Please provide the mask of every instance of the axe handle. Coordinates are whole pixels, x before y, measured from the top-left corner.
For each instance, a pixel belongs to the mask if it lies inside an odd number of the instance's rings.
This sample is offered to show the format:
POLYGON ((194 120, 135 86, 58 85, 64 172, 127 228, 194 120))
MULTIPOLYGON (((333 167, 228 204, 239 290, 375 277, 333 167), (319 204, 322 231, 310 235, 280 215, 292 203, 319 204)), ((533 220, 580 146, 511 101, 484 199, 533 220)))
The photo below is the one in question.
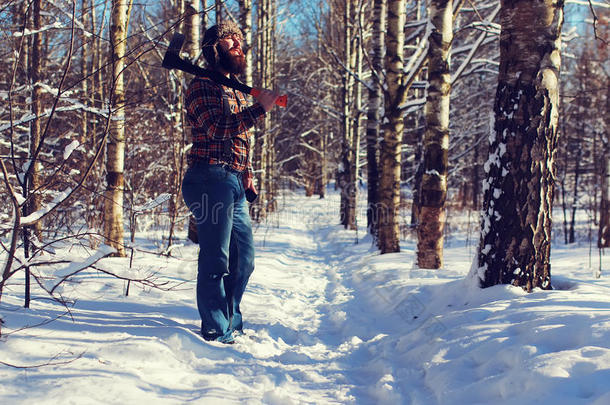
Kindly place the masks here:
MULTIPOLYGON (((183 59, 177 54, 173 52, 167 52, 163 61, 162 66, 168 69, 175 68, 193 75, 207 77, 218 83, 237 90, 243 93, 251 95, 256 98, 260 94, 261 90, 256 88, 253 88, 233 79, 227 77, 215 71, 202 68, 188 61, 183 59)), ((275 104, 281 107, 287 107, 287 95, 282 95, 276 100, 275 104)))

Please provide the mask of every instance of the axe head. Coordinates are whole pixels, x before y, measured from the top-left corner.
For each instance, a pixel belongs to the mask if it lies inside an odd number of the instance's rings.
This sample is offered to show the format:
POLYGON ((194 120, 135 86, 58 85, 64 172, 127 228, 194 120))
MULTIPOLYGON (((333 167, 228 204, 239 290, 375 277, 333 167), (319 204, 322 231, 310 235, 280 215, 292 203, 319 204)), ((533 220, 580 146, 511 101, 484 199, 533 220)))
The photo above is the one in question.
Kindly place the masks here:
POLYGON ((171 69, 176 68, 178 65, 180 50, 185 40, 185 36, 183 34, 176 32, 173 36, 168 47, 163 60, 162 65, 164 68, 171 69))

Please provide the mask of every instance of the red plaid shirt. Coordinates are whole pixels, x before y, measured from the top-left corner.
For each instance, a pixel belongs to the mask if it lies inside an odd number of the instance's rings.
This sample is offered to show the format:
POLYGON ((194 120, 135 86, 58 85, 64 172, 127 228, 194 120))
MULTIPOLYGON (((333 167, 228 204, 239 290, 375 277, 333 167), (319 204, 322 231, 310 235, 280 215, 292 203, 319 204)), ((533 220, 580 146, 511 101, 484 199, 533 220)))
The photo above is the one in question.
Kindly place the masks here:
POLYGON ((258 119, 265 115, 265 109, 258 103, 246 108, 247 102, 243 93, 217 83, 208 78, 197 77, 191 81, 187 89, 185 98, 188 121, 191 127, 193 145, 187 158, 189 165, 201 161, 211 164, 227 164, 234 170, 241 172, 247 170, 250 177, 252 172, 251 163, 249 158, 250 146, 248 129, 252 127, 258 119), (227 96, 231 114, 224 114, 223 90, 227 96))

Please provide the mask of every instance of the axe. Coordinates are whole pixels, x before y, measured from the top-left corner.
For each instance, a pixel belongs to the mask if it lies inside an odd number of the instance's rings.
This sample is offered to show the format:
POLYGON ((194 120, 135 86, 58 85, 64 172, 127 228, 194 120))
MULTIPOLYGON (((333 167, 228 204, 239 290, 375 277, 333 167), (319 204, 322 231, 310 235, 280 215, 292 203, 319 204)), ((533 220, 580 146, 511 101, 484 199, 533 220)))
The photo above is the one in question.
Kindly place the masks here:
MULTIPOLYGON (((215 71, 202 68, 180 57, 179 53, 185 39, 184 35, 179 33, 175 33, 171 40, 162 62, 162 67, 169 69, 177 69, 194 75, 207 77, 218 83, 256 97, 260 94, 261 90, 246 85, 238 81, 227 77, 215 71)), ((287 96, 282 94, 274 103, 282 108, 287 106, 287 96)))

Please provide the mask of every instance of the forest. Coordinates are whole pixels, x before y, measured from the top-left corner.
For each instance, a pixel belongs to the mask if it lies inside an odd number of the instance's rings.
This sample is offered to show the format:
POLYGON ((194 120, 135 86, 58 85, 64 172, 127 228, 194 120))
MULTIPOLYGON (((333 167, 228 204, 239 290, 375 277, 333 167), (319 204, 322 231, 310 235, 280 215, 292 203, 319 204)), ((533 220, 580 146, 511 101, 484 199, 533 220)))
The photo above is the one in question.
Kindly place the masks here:
POLYGON ((482 285, 505 283, 531 288, 550 288, 549 249, 553 237, 565 244, 586 242, 598 248, 600 259, 610 243, 608 108, 608 3, 595 1, 556 1, 438 0, 265 0, 213 1, 163 0, 142 3, 125 0, 33 0, 0 2, 0 51, 6 62, 0 70, 0 161, 2 172, 0 239, 3 260, 0 295, 12 276, 22 273, 42 286, 40 267, 65 262, 51 253, 58 242, 110 247, 104 255, 127 256, 138 232, 156 230, 160 255, 171 255, 173 247, 185 241, 189 213, 179 193, 191 139, 184 113, 184 89, 193 76, 160 67, 172 35, 180 31, 187 39, 181 56, 203 66, 200 42, 207 27, 230 18, 243 30, 247 67, 241 81, 255 87, 273 89, 288 96, 288 107, 274 110, 255 128, 252 161, 260 198, 249 208, 254 222, 266 222, 278 209, 284 191, 302 189, 310 198, 324 198, 328 185, 341 194, 335 220, 348 229, 370 234, 380 254, 398 252, 401 239, 417 238, 417 266, 426 270, 443 268, 443 238, 451 233, 454 213, 480 213, 478 267, 482 285))
POLYGON ((608 259, 610 240, 609 32, 610 2, 601 0, 0 0, 0 179, 0 403, 84 403, 421 404, 610 404, 610 333, 608 259), (162 63, 170 51, 185 61, 207 68, 202 43, 207 29, 226 20, 236 23, 243 35, 241 46, 247 63, 239 81, 254 89, 269 89, 287 97, 287 106, 270 109, 250 130, 251 164, 259 199, 248 204, 257 264, 243 297, 245 327, 230 345, 202 340, 203 327, 195 294, 202 249, 190 240, 192 218, 181 189, 195 132, 187 118, 187 88, 195 76, 162 63), (171 47, 178 34, 185 36, 180 51, 171 47))

